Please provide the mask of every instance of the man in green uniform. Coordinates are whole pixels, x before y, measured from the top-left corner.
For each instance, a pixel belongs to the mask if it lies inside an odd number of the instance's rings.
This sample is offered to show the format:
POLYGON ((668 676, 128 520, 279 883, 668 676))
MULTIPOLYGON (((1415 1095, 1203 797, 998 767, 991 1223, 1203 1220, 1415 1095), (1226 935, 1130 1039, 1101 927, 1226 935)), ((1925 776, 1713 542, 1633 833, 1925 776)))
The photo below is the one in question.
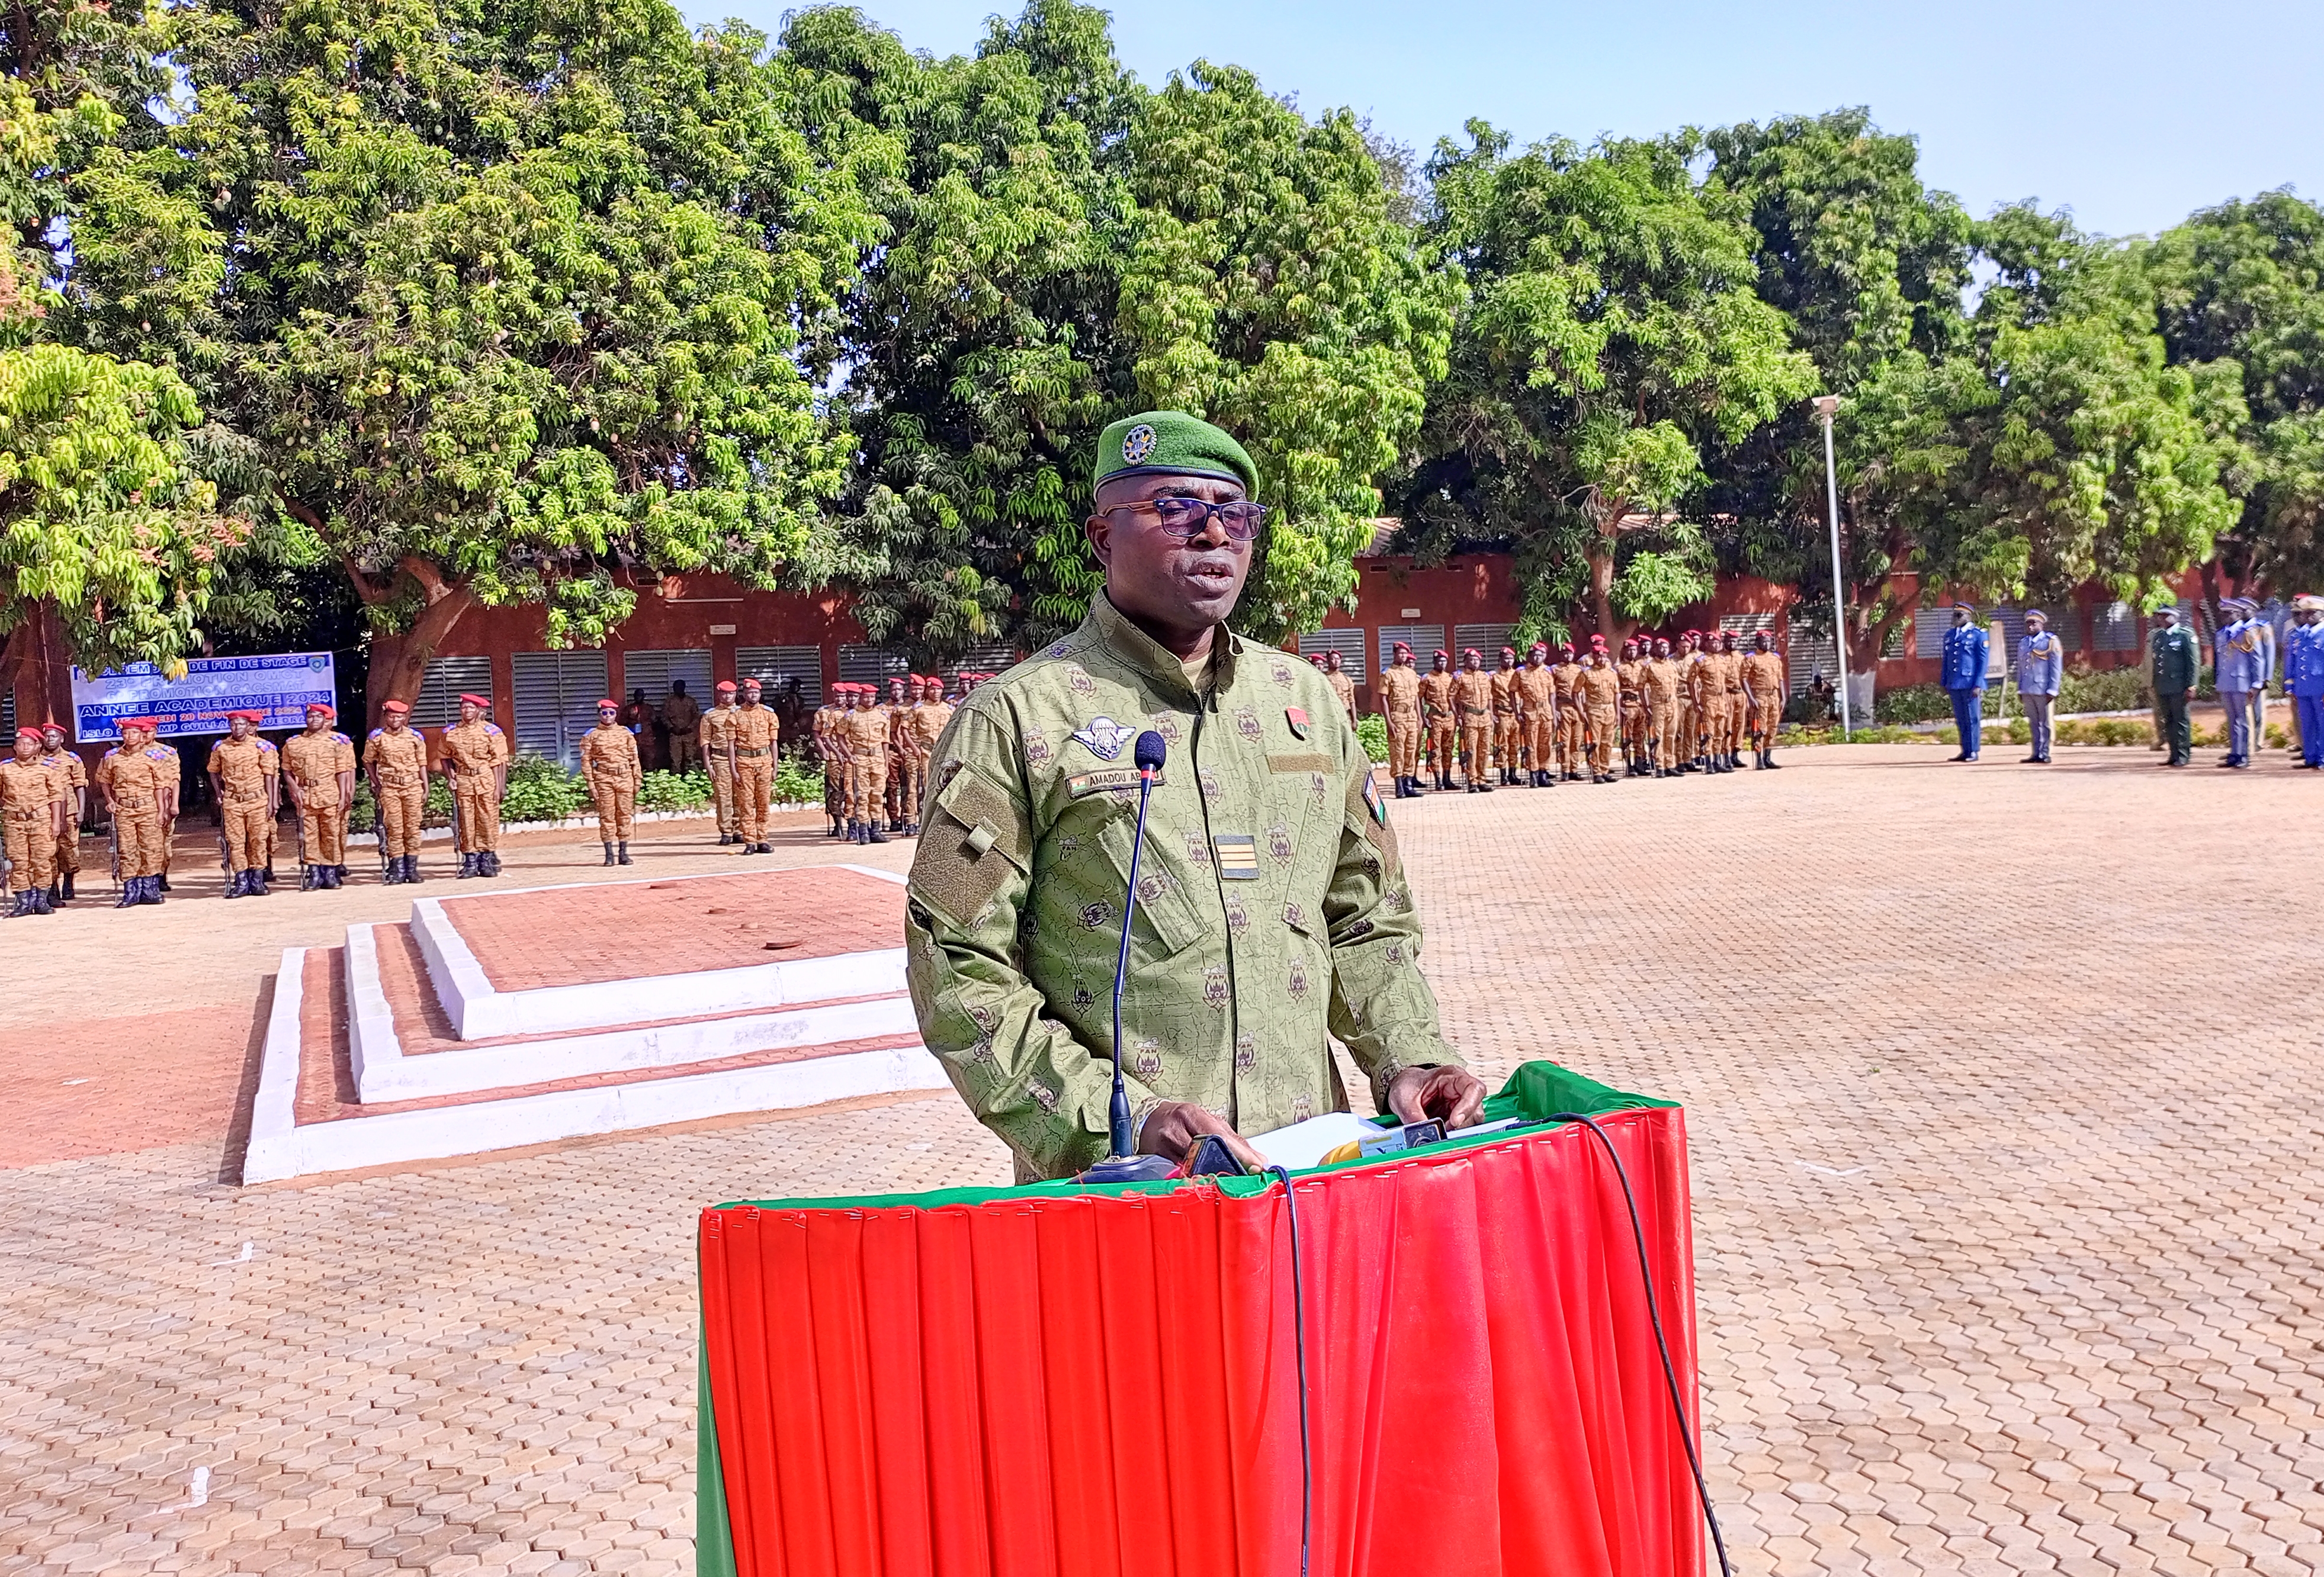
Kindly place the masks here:
POLYGON ((2193 633, 2181 625, 2176 607, 2169 605, 2154 612, 2155 627, 2151 639, 2151 677, 2159 742, 2167 747, 2166 767, 2186 767, 2191 762, 2191 726, 2189 711, 2199 679, 2200 657, 2193 633))
POLYGON ((923 836, 911 869, 906 923, 909 982, 923 1036, 975 1113, 1012 1148, 1021 1179, 1071 1176, 1107 1154, 1112 982, 1139 788, 1131 742, 1151 728, 1170 752, 1152 795, 1122 1008, 1122 1046, 1137 1150, 1176 1159, 1203 1134, 1219 1134, 1248 1166, 1257 1157, 1242 1139, 1345 1106, 1326 1037, 1346 1043, 1383 1110, 1466 1126, 1480 1120, 1485 1091, 1442 1038, 1433 993, 1417 968, 1422 930, 1367 756, 1325 680, 1306 664, 1227 631, 1264 512, 1250 503, 1253 462, 1229 435, 1186 414, 1157 410, 1114 422, 1100 438, 1094 510, 1084 529, 1107 580, 1080 628, 968 696, 936 746, 923 836))

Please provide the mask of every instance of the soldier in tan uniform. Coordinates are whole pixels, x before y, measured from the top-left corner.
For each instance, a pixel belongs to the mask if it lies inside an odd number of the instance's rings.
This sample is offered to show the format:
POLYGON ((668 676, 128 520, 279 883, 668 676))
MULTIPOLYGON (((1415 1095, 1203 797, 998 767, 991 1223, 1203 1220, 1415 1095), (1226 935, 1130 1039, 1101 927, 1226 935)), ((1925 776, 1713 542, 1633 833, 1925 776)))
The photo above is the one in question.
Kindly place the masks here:
POLYGON ((1582 670, 1578 687, 1587 716, 1587 739, 1591 781, 1601 785, 1616 781, 1611 767, 1619 736, 1619 679, 1609 661, 1604 636, 1592 636, 1590 665, 1582 670))
POLYGON ((905 715, 904 728, 907 748, 903 758, 907 773, 904 798, 907 816, 906 832, 918 836, 926 789, 927 770, 936 742, 954 710, 944 702, 942 681, 936 675, 921 677, 917 698, 905 715))
POLYGON ((347 811, 352 801, 356 760, 351 740, 333 728, 337 714, 332 706, 317 701, 305 707, 306 730, 286 741, 280 752, 282 778, 299 820, 302 857, 301 890, 337 889, 345 882, 347 811))
POLYGON ((1394 644, 1391 665, 1379 675, 1378 688, 1379 704, 1388 738, 1391 770, 1397 798, 1418 797, 1422 791, 1419 779, 1423 727, 1421 707, 1421 681, 1410 646, 1399 641, 1394 644))
POLYGON ((505 734, 486 716, 492 705, 489 697, 465 693, 460 698, 460 721, 444 732, 439 745, 440 764, 453 795, 455 830, 462 863, 457 877, 495 877, 502 873, 496 850, 511 751, 505 734))
POLYGON ((117 720, 123 742, 101 759, 94 782, 106 798, 114 830, 115 873, 123 890, 115 908, 162 903, 163 831, 176 816, 180 766, 175 752, 153 742, 157 720, 149 716, 117 720))
POLYGON ((1433 654, 1431 672, 1419 682, 1427 761, 1437 788, 1447 792, 1452 788, 1452 766, 1457 745, 1457 719, 1454 678, 1449 669, 1449 654, 1440 649, 1433 654))
POLYGON ((30 724, 17 730, 12 758, 0 761, 0 829, 5 829, 5 849, 9 866, 7 884, 14 901, 8 918, 52 914, 55 910, 47 889, 55 879, 54 851, 64 832, 64 810, 54 770, 42 761, 42 731, 30 724))
POLYGON ((1557 754, 1563 779, 1567 781, 1580 781, 1587 735, 1587 718, 1581 681, 1584 670, 1577 659, 1574 648, 1570 642, 1561 645, 1558 663, 1553 669, 1553 684, 1557 705, 1557 754))
POLYGON ((1686 632, 1686 650, 1680 662, 1688 700, 1685 747, 1687 759, 1681 770, 1713 770, 1708 754, 1708 739, 1716 715, 1717 680, 1706 652, 1702 650, 1702 636, 1695 631, 1686 632))
POLYGON ((1548 649, 1545 642, 1535 641, 1527 653, 1526 666, 1517 672, 1512 686, 1517 699, 1522 750, 1528 770, 1530 785, 1536 787, 1554 787, 1558 778, 1554 764, 1556 724, 1556 695, 1554 671, 1547 664, 1548 649))
POLYGON ((1773 750, 1781 724, 1787 690, 1784 659, 1774 650, 1771 635, 1765 629, 1753 633, 1753 650, 1741 660, 1743 686, 1751 708, 1751 724, 1756 767, 1770 770, 1779 766, 1773 759, 1773 750))
POLYGON ((703 715, 697 728, 699 753, 706 767, 712 786, 719 846, 735 843, 736 813, 733 761, 725 747, 727 733, 733 720, 737 687, 733 680, 722 680, 715 685, 713 709, 703 715))
POLYGON ((66 825, 55 850, 56 880, 51 886, 49 896, 52 904, 65 904, 76 898, 76 878, 79 871, 78 843, 87 807, 88 772, 79 752, 65 747, 65 728, 52 721, 42 727, 42 762, 51 770, 59 794, 66 805, 66 825))
POLYGON ((1460 730, 1461 761, 1467 792, 1489 791, 1489 775, 1494 730, 1491 677, 1482 669, 1480 653, 1474 648, 1464 650, 1462 669, 1454 678, 1454 693, 1460 730))
POLYGON ((1643 665, 1640 640, 1635 636, 1625 640, 1619 661, 1615 664, 1620 695, 1620 733, 1626 776, 1635 777, 1646 775, 1645 709, 1641 689, 1643 665))
POLYGON ((848 813, 851 842, 861 844, 886 843, 887 838, 879 823, 885 802, 890 733, 887 714, 872 686, 857 686, 853 692, 853 706, 841 719, 841 733, 848 756, 848 813))
POLYGON ((225 898, 267 895, 265 872, 280 798, 280 758, 275 747, 256 733, 264 713, 244 710, 229 714, 230 734, 213 744, 206 767, 222 818, 221 838, 227 876, 225 898))
POLYGON ((684 678, 671 679, 669 694, 662 703, 659 713, 669 742, 671 770, 682 772, 692 770, 699 761, 699 730, 703 714, 697 700, 687 693, 684 678))
POLYGON ((908 706, 910 687, 904 677, 890 678, 886 698, 877 706, 887 733, 882 803, 875 811, 875 816, 885 815, 887 833, 900 834, 910 813, 903 797, 903 756, 905 746, 902 715, 908 706))
POLYGON ((382 703, 383 725, 369 733, 362 760, 372 786, 376 808, 375 830, 382 856, 384 884, 407 884, 421 881, 418 867, 427 792, 428 749, 424 737, 409 727, 410 705, 397 699, 382 703))
POLYGON ((1501 648, 1497 669, 1490 674, 1494 755, 1499 783, 1513 787, 1518 782, 1517 768, 1522 748, 1522 733, 1518 719, 1515 686, 1517 656, 1513 646, 1501 648))
POLYGON ((1352 679, 1344 670, 1343 660, 1340 652, 1335 649, 1325 653, 1323 666, 1324 678, 1352 727, 1357 718, 1356 687, 1352 679))
POLYGON ((844 696, 847 686, 835 685, 827 691, 825 703, 814 713, 811 721, 812 741, 816 758, 822 766, 825 784, 825 812, 831 824, 826 835, 836 838, 846 836, 845 750, 836 730, 844 712, 844 696))
POLYGON ((1650 655, 1640 666, 1639 686, 1646 733, 1646 761, 1652 777, 1662 778, 1676 772, 1683 699, 1683 678, 1671 653, 1671 642, 1660 637, 1654 641, 1650 655))
POLYGON ((621 704, 606 697, 598 704, 599 724, 582 737, 579 749, 581 771, 591 790, 606 866, 632 864, 627 844, 633 832, 636 796, 644 776, 636 737, 620 724, 621 704))
POLYGON ((1741 752, 1748 730, 1747 715, 1748 698, 1744 682, 1737 633, 1726 630, 1720 634, 1719 667, 1723 706, 1722 731, 1714 747, 1726 770, 1738 770, 1741 765, 1741 752))
POLYGON ((739 835, 743 854, 771 853, 771 844, 766 843, 779 726, 774 713, 761 704, 761 684, 756 678, 745 678, 741 683, 741 700, 728 733, 728 749, 735 784, 739 835))

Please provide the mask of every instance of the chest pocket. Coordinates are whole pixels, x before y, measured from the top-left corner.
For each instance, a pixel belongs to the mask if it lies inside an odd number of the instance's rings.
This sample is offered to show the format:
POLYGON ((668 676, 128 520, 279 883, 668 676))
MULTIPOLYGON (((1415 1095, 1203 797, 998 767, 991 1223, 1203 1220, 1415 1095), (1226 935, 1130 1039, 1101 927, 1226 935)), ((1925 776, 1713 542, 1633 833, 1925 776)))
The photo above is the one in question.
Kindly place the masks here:
MULTIPOLYGON (((1102 908, 1111 918, 1122 905, 1136 832, 1136 793, 1099 792, 1067 801, 1045 840, 1047 852, 1041 864, 1041 881, 1053 890, 1044 897, 1080 918, 1102 908)), ((1165 797, 1198 793, 1194 784, 1166 784, 1155 789, 1144 852, 1139 862, 1139 890, 1132 936, 1133 952, 1147 957, 1167 957, 1200 941, 1206 928, 1186 885, 1190 880, 1213 881, 1208 868, 1196 872, 1174 841, 1169 828, 1200 825, 1199 819, 1174 814, 1165 797)), ((1111 918, 1099 929, 1119 935, 1111 918)))

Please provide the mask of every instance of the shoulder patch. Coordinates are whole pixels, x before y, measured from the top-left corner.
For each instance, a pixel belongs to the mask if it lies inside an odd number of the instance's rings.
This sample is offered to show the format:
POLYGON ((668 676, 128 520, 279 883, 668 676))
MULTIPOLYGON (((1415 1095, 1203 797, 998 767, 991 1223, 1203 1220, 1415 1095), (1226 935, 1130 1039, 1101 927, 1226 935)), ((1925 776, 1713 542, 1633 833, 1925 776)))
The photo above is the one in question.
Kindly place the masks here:
POLYGON ((376 739, 383 736, 385 731, 380 728, 376 728, 369 732, 367 739, 376 739))
POLYGON ((497 735, 503 732, 495 724, 488 721, 484 725, 488 733, 497 735))

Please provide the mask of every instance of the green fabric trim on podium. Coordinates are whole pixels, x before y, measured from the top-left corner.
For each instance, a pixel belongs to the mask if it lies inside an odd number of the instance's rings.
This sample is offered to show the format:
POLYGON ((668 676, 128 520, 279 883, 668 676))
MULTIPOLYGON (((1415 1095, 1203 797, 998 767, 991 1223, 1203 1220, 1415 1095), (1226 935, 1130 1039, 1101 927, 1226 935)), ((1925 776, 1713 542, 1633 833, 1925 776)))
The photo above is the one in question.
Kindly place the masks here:
MULTIPOLYGON (((702 1213, 697 1569, 706 1577, 1286 1577, 1296 1572, 1299 1474, 1287 1232, 1280 1188, 1265 1177, 1087 1187, 1074 1183, 720 1205, 702 1213)), ((1318 1482, 1315 1571, 1355 1577, 1556 1572, 1563 1577, 1671 1577, 1701 1570, 1692 1487, 1654 1351, 1621 1191, 1594 1139, 1572 1124, 1468 1138, 1297 1174, 1318 1482), (1439 1508, 1424 1519, 1385 1509, 1383 1473, 1439 1508)), ((1579 1111, 1603 1118, 1639 1195, 1654 1283, 1684 1396, 1693 1396, 1693 1299, 1683 1117, 1673 1102, 1618 1091, 1545 1061, 1524 1065, 1487 1104, 1488 1119, 1579 1111)))

